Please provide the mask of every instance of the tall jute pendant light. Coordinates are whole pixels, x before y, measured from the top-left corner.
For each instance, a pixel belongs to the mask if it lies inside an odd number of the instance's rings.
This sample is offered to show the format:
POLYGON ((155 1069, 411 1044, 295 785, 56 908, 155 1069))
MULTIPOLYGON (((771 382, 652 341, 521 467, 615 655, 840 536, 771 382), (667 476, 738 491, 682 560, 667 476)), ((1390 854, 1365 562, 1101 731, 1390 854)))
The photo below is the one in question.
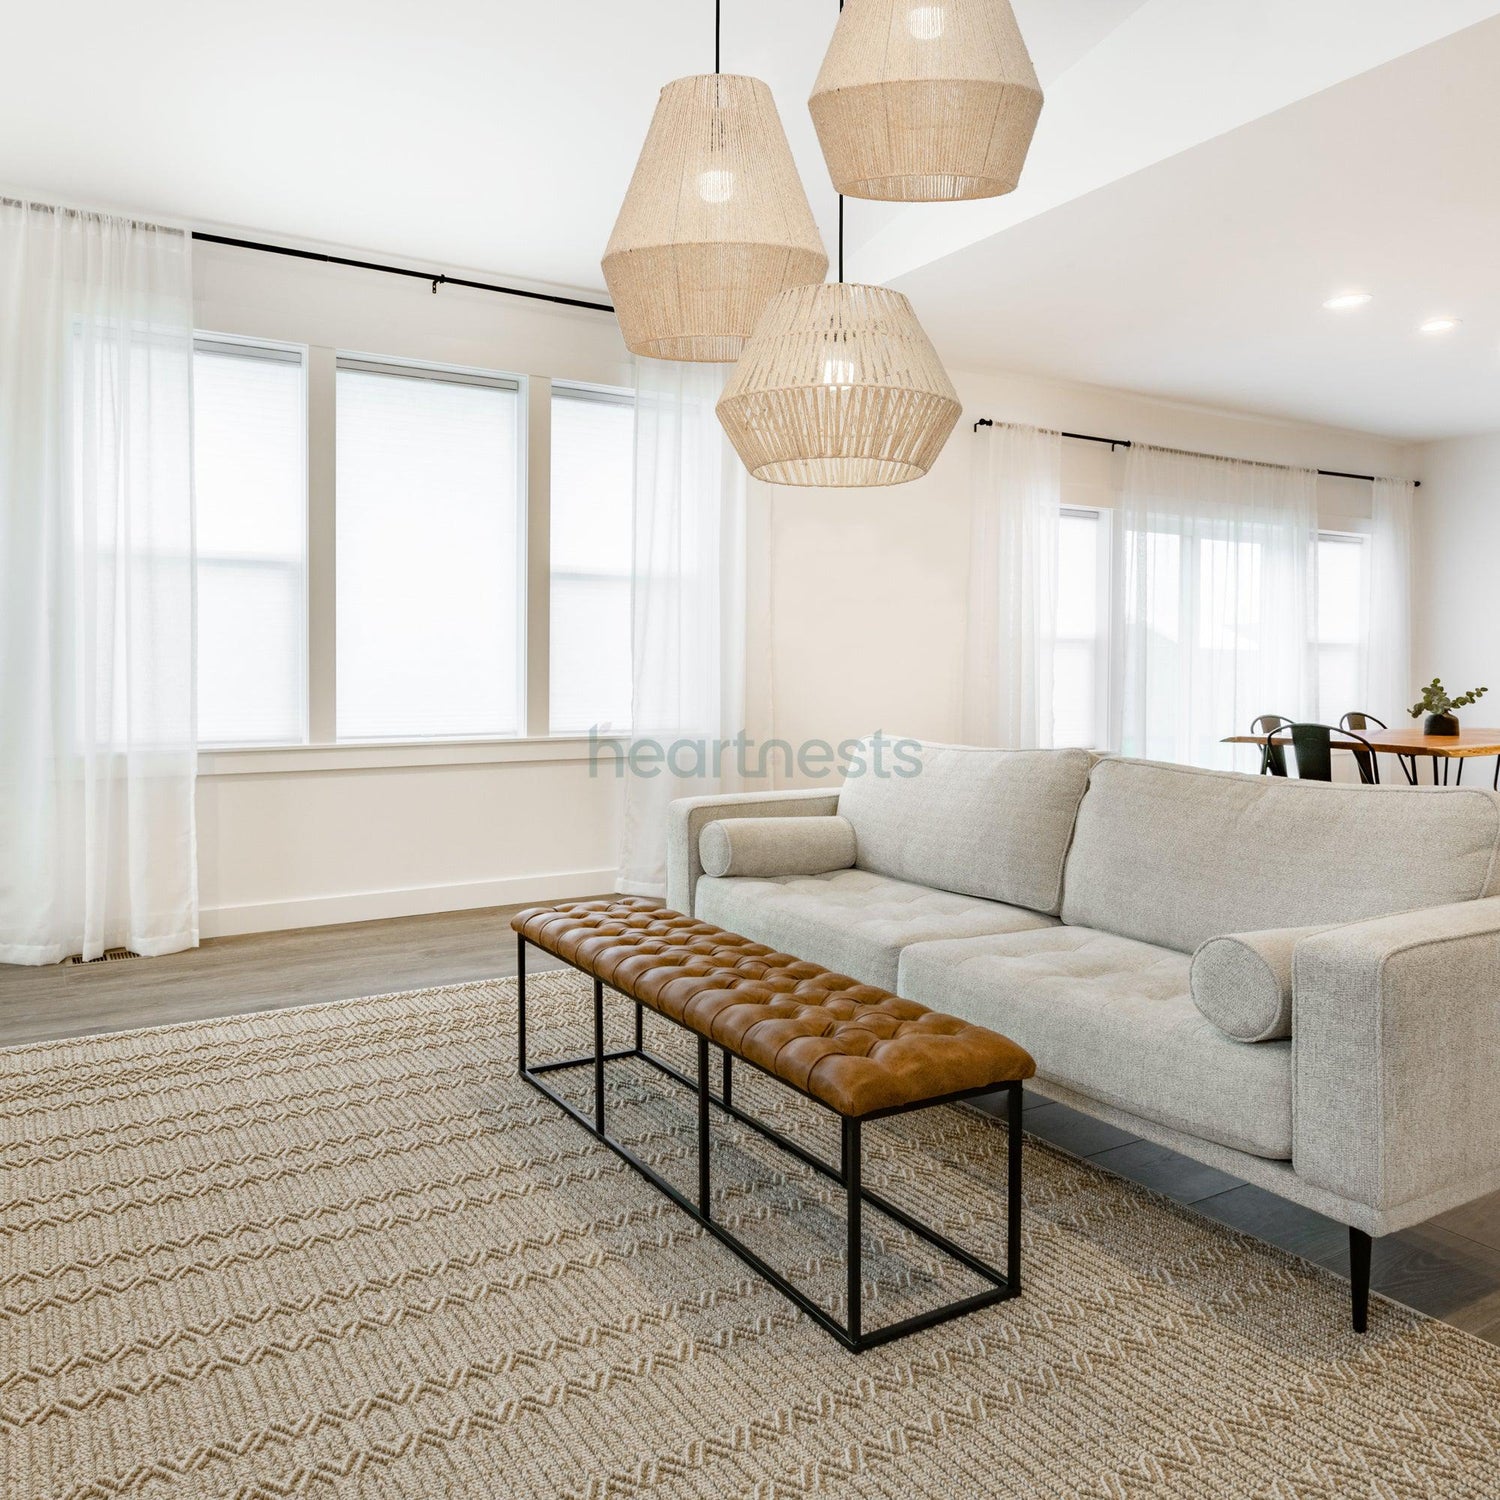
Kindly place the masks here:
POLYGON ((756 479, 787 485, 846 487, 890 485, 915 479, 926 473, 952 433, 961 411, 957 393, 905 295, 881 286, 844 283, 844 203, 839 196, 837 283, 793 287, 769 301, 717 404, 717 414, 739 456, 756 479))
POLYGON ((829 262, 768 86, 758 78, 719 74, 719 11, 716 3, 715 74, 681 78, 665 86, 601 265, 628 349, 639 355, 671 360, 726 362, 736 360, 768 299, 788 287, 823 280, 829 262))
POLYGON ((833 181, 842 193, 863 198, 913 202, 945 201, 1000 196, 1017 186, 1043 102, 1041 87, 1008 0, 847 0, 811 96, 810 109, 833 181))

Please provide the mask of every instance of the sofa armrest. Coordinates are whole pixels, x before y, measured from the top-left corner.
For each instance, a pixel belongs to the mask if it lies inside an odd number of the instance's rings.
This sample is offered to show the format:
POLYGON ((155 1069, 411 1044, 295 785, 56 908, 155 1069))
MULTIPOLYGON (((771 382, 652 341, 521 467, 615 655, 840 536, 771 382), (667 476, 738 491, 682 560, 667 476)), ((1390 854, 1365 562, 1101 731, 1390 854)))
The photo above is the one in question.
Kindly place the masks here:
POLYGON ((1500 1073, 1500 898, 1487 898, 1353 924, 1305 939, 1296 948, 1293 1013, 1294 1107, 1294 1168, 1308 1180, 1380 1211, 1443 1195, 1460 1202, 1465 1181, 1479 1193, 1500 1170, 1500 1110, 1496 1100, 1500 1073))
POLYGON ((839 795, 837 790, 807 789, 801 790, 716 795, 673 800, 668 807, 667 867, 667 907, 691 916, 696 885, 703 873, 698 846, 703 828, 712 821, 728 818, 811 816, 837 813, 839 795))

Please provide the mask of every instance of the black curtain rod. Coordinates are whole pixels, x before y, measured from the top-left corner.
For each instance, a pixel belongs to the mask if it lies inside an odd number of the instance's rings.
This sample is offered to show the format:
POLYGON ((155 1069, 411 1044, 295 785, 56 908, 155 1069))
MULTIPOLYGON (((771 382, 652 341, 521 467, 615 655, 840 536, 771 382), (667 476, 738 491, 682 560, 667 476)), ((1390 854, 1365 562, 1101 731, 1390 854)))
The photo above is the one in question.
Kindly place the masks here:
POLYGON ((191 236, 195 240, 265 253, 384 273, 429 282, 435 295, 439 285, 448 285, 496 293, 565 306, 614 313, 612 305, 578 298, 499 285, 397 266, 203 232, 194 231, 191 236))
MULTIPOLYGON (((1092 443, 1108 445, 1112 451, 1116 448, 1131 449, 1134 445, 1131 440, 1111 438, 1087 434, 1064 431, 1060 435, 1064 438, 1092 443)), ((1334 477, 1373 483, 1379 476, 1318 468, 1315 472, 1322 477, 1334 477)), ((974 430, 995 425, 992 419, 980 418, 974 424, 974 430)), ((1224 456, 1188 452, 1188 450, 1173 450, 1184 452, 1189 456, 1213 458, 1221 458, 1224 456)), ((1415 489, 1421 487, 1421 481, 1413 481, 1415 489)), ((1270 463, 1267 467, 1290 467, 1270 463)))

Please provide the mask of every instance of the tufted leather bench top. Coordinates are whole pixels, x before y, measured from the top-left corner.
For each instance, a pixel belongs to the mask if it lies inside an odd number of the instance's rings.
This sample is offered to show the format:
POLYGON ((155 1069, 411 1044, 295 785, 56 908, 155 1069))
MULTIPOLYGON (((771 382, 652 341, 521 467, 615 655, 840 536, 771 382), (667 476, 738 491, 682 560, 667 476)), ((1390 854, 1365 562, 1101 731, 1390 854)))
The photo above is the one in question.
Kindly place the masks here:
POLYGON ((1026 1051, 1000 1034, 938 1012, 645 900, 575 902, 524 910, 512 919, 513 928, 531 942, 849 1117, 861 1117, 1032 1077, 1036 1064, 1026 1051))

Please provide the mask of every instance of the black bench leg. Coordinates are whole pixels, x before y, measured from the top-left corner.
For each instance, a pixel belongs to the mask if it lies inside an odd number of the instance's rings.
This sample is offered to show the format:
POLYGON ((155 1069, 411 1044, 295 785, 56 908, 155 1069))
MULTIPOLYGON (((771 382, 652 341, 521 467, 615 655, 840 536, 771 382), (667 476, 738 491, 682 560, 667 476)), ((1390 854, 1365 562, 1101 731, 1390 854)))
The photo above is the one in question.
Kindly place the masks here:
POLYGON ((1350 1231, 1350 1273, 1352 1300, 1352 1320, 1354 1332, 1361 1333, 1367 1332, 1372 1240, 1369 1234, 1351 1226, 1350 1231))
POLYGON ((698 1185, 699 1210, 705 1220, 711 1219, 710 1126, 709 1046, 707 1038, 700 1035, 697 1040, 698 1151, 699 1180, 698 1185))
POLYGON ((721 1097, 723 1107, 727 1110, 732 1109, 732 1054, 726 1049, 722 1049, 722 1074, 721 1097))
POLYGON ((636 1054, 640 1055, 643 1051, 643 1004, 639 1001, 635 1001, 634 1048, 636 1054))
POLYGON ((862 1335, 862 1239, 861 1124, 860 1119, 845 1117, 842 1123, 842 1166, 847 1205, 847 1303, 846 1326, 850 1337, 857 1343, 862 1335))
POLYGON ((1007 1252, 1006 1279, 1012 1295, 1019 1295, 1021 1288, 1022 1174, 1023 1136, 1023 1089, 1020 1081, 1008 1085, 1008 1112, 1007 1252))
POLYGON ((596 1132, 602 1136, 605 1132, 604 1051, 604 1013, 602 980, 594 978, 594 1059, 595 1121, 596 1132))
POLYGON ((518 932, 517 937, 518 1022, 517 1036, 518 1044, 518 1058, 519 1072, 523 1074, 527 1071, 526 1029, 526 979, 525 962, 526 938, 518 932))

